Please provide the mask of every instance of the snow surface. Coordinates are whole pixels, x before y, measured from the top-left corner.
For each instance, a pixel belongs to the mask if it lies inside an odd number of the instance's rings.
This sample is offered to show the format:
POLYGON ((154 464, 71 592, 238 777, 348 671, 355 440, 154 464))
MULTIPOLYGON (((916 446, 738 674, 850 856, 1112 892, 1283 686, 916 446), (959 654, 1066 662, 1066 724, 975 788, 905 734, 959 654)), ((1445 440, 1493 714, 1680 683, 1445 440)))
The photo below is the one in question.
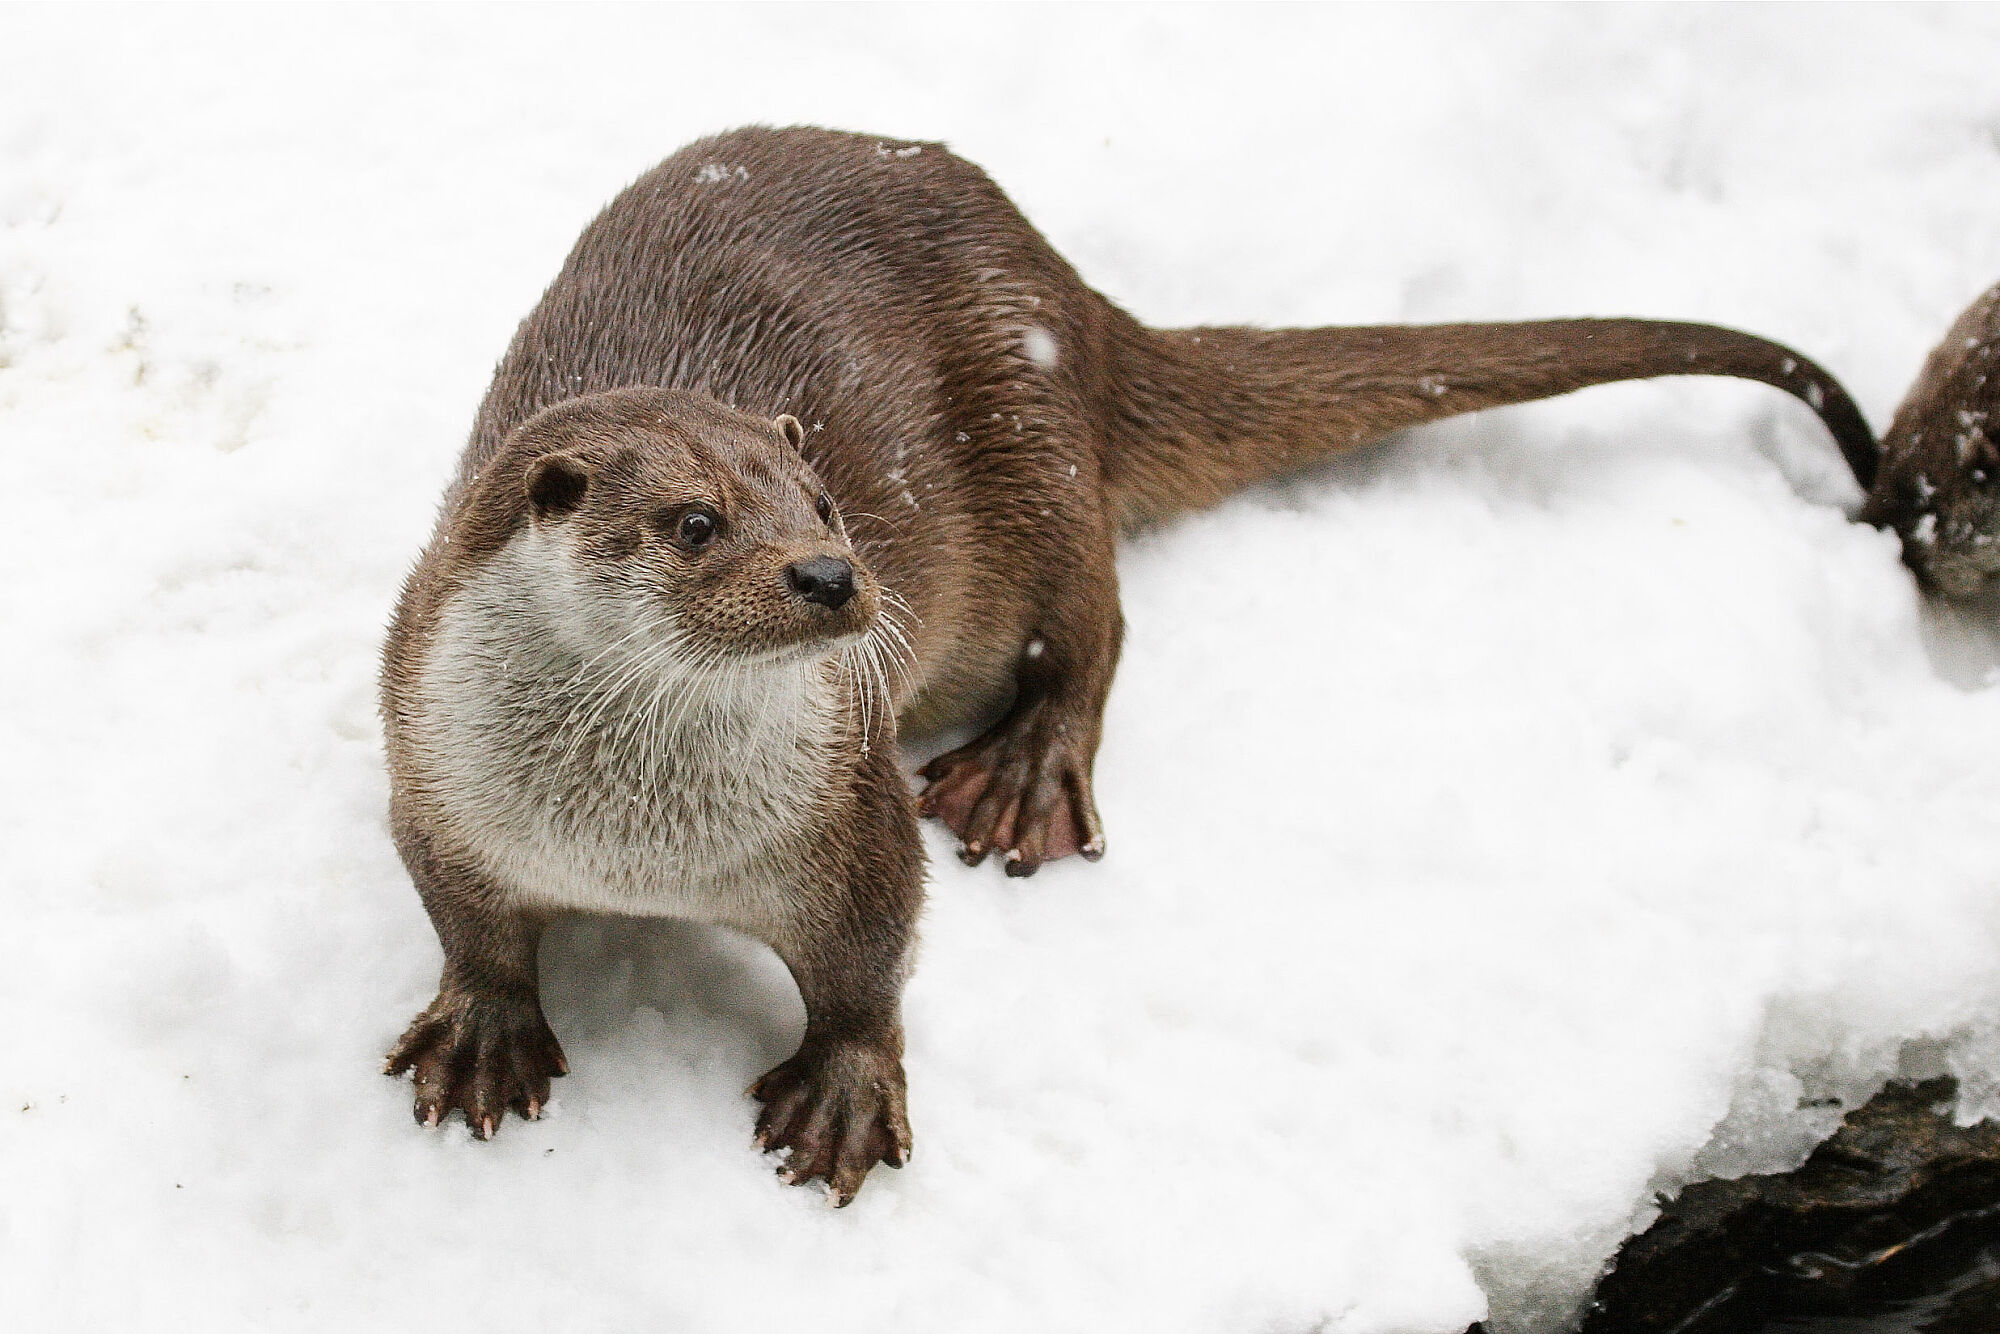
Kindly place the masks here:
POLYGON ((379 635, 496 357, 586 219, 627 179, 695 135, 746 121, 816 122, 947 141, 991 172, 1091 281, 1150 321, 1351 322, 1601 313, 1710 318, 1782 337, 1825 361, 1881 425, 1950 319, 2000 272, 2000 20, 1992 9, 130 11, 0 9, 0 432, 10 496, 0 528, 1 781, 0 1325, 10 1329, 429 1329, 1399 1331, 1558 1330, 1616 1243, 1687 1179, 1789 1164, 1886 1074, 1955 1068, 1970 1116, 2000 1105, 1999 695, 1993 634, 1922 608, 1888 538, 1844 520, 1857 497, 1813 418, 1768 389, 1692 381, 1609 390, 1433 428, 1133 544, 1121 565, 1130 630, 1098 775, 1112 855, 1019 883, 957 865, 936 836, 922 964, 906 998, 916 1159, 841 1212, 777 1183, 751 1148, 747 1083, 796 1041, 799 1002, 762 946, 674 923, 575 922, 546 947, 548 1009, 575 1066, 542 1125, 423 1134, 378 1059, 435 984, 438 947, 389 844, 373 682, 379 635))

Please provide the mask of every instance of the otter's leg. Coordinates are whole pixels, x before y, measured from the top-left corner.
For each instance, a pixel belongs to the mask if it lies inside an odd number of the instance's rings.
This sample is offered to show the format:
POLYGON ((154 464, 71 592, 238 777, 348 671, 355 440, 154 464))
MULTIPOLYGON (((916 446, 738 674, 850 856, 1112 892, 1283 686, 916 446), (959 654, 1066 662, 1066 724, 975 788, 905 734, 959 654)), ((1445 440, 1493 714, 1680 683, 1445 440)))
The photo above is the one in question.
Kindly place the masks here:
POLYGON ((413 1070, 415 1083, 414 1115, 420 1123, 434 1128, 458 1110, 478 1137, 490 1140, 511 1108, 527 1119, 536 1119, 549 1097, 550 1078, 567 1073, 567 1062, 539 1004, 536 955, 543 922, 508 905, 503 895, 481 878, 435 858, 422 834, 399 828, 397 842, 444 948, 445 962, 438 996, 410 1025, 387 1059, 384 1072, 394 1077, 413 1070))
POLYGON ((749 1092, 763 1103, 755 1139, 760 1147, 787 1153, 779 1173, 790 1184, 824 1179, 837 1206, 850 1203, 876 1161, 901 1168, 913 1150, 906 1108, 900 999, 922 897, 922 846, 908 789, 893 763, 894 747, 876 746, 857 776, 854 804, 825 834, 824 883, 805 890, 795 918, 762 933, 792 971, 807 1010, 807 1028, 798 1052, 757 1080, 749 1092))
POLYGON ((1111 539, 1099 530, 1080 549, 1066 544, 1022 646, 1013 705, 997 723, 970 744, 935 758, 919 772, 929 782, 919 802, 922 814, 939 818, 962 839, 961 860, 975 866, 990 852, 1001 852, 1008 875, 1029 876, 1044 863, 1076 852, 1093 861, 1104 853, 1104 836, 1094 800, 1092 776, 1106 698, 1119 655, 1122 631, 1111 539))

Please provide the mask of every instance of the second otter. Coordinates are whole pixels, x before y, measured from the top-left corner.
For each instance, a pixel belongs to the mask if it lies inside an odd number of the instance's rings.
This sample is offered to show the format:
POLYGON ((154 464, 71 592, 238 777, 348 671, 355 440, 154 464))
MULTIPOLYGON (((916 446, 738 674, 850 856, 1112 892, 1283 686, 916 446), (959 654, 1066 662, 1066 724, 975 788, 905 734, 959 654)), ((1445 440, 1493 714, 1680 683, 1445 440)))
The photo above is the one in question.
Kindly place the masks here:
POLYGON ((1979 296, 1958 318, 1928 358, 1883 439, 1883 466, 1859 518, 1898 532, 1905 560, 1924 586, 1950 599, 1969 600, 1986 593, 2000 572, 2000 284, 1979 296))
POLYGON ((1757 378, 1810 402, 1866 485, 1876 460, 1869 429, 1840 385, 1805 357, 1762 339, 1712 326, 1627 320, 1292 330, 1147 329, 1086 285, 981 171, 937 146, 806 129, 746 129, 692 144, 635 182, 589 226, 498 366, 433 536, 406 585, 387 645, 382 685, 396 842, 444 946, 441 990, 390 1055, 390 1072, 415 1072, 417 1117, 433 1125, 456 1111, 489 1136, 510 1110, 536 1116, 565 1060, 538 1004, 535 943, 551 915, 576 910, 679 916, 734 926, 768 941, 797 979, 808 1017, 801 1049, 758 1082, 760 1142, 784 1153, 792 1180, 822 1178, 844 1203, 874 1163, 908 1158, 899 1001, 923 887, 918 808, 895 764, 897 729, 993 720, 980 737, 928 764, 921 807, 957 832, 968 862, 997 852, 1011 874, 1105 848, 1090 777, 1121 635, 1114 547, 1119 533, 1220 499, 1250 483, 1423 422, 1617 380, 1692 373, 1757 378))

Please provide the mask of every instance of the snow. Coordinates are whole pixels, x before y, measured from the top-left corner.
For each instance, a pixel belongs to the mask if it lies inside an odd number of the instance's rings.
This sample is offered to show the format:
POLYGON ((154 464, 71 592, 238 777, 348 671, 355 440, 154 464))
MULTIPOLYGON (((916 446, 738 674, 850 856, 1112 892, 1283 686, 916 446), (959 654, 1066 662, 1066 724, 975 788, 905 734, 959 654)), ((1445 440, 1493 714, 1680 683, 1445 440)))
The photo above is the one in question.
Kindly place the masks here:
POLYGON ((1022 332, 1022 346, 1024 354, 1033 365, 1044 371, 1053 370, 1059 362, 1059 350, 1054 338, 1047 330, 1033 325, 1022 332))
POLYGON ((751 1147, 747 1084, 797 1040, 798 998, 761 945, 680 924, 574 921, 545 948, 545 997, 574 1067, 540 1126, 511 1121, 492 1145, 419 1130, 378 1060, 436 983, 437 945, 389 843, 373 681, 379 636, 496 357, 584 222, 623 182, 695 135, 744 121, 817 122, 945 142, 988 169, 1090 280, 1150 322, 1355 322, 1605 313, 1712 319, 1784 338, 1839 373, 1879 427, 1957 311, 2000 273, 2000 19, 1986 9, 1196 11, 732 10, 0 10, 0 433, 12 488, 0 539, 4 717, 0 1326, 360 1330, 472 1321, 507 1328, 1292 1331, 1556 1330, 1659 1190, 1790 1162, 1890 1073, 1958 1072, 1967 1117, 2000 1110, 2000 898, 1989 830, 2000 799, 2000 633, 1920 603, 1888 537, 1846 522, 1858 498, 1815 420, 1767 388, 1690 381, 1617 389, 1446 424, 1247 496, 1127 547, 1120 566, 1129 631, 1097 776, 1111 853, 1018 882, 960 866, 935 834, 924 949, 906 1001, 915 1159, 840 1212, 776 1182, 751 1147))

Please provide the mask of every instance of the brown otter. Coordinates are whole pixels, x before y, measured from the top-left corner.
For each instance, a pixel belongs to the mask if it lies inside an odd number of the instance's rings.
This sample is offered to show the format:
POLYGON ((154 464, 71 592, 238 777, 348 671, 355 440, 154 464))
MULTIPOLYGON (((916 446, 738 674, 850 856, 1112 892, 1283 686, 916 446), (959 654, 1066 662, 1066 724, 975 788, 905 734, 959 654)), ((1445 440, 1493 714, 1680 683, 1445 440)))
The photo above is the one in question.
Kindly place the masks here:
POLYGON ((809 1020, 800 1050, 758 1082, 760 1144, 785 1151, 791 1179, 823 1178, 844 1203, 874 1163, 908 1157, 898 1005, 922 889, 918 810, 895 763, 897 730, 997 717, 981 736, 929 763, 921 806, 959 834, 967 862, 998 851, 1012 875, 1105 847, 1090 787, 1100 719, 1122 636, 1113 548, 1120 532, 1216 501, 1249 483, 1423 422, 1617 380, 1689 373, 1757 378, 1809 401, 1861 474, 1874 466, 1873 437, 1841 386, 1809 360, 1765 340, 1710 326, 1615 319, 1427 327, 1149 330, 1088 287, 981 171, 938 146, 810 129, 750 128, 694 143, 642 177, 591 223, 498 366, 434 535, 407 583, 387 645, 383 682, 395 838, 445 949, 441 991, 389 1057, 389 1072, 415 1071, 417 1117, 433 1125, 456 1110, 489 1136, 511 1108, 533 1118, 565 1061, 537 1001, 536 940, 549 915, 576 908, 727 923, 767 940, 797 977, 809 1020))
POLYGON ((1960 316, 1930 355, 1883 439, 1883 465, 1860 515, 1861 520, 1894 530, 1901 537, 1904 559, 1926 587, 1948 598, 1970 600, 1987 591, 2000 568, 2000 284, 1984 292, 1960 316))

